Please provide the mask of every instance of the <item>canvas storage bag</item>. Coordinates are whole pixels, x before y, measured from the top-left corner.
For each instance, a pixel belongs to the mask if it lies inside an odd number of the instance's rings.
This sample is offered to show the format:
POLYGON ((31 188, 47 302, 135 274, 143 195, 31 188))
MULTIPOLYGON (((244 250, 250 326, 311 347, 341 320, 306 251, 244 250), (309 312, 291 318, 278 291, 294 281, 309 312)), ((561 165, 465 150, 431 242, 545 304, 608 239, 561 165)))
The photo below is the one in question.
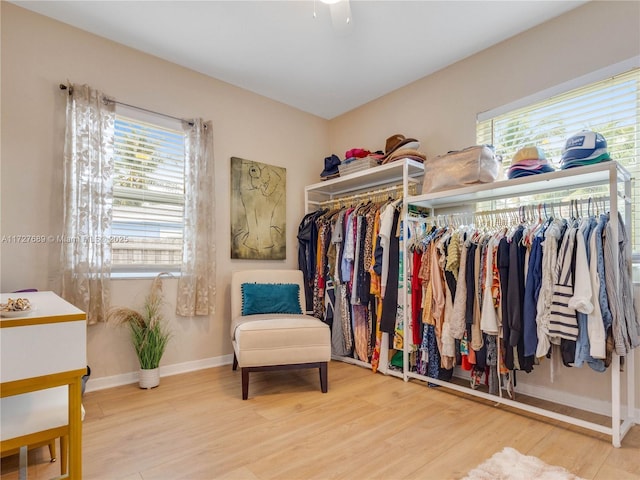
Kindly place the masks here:
POLYGON ((495 155, 493 145, 476 145, 457 151, 452 151, 424 162, 424 176, 422 190, 423 194, 481 183, 487 183, 495 181, 502 171, 501 157, 495 155))

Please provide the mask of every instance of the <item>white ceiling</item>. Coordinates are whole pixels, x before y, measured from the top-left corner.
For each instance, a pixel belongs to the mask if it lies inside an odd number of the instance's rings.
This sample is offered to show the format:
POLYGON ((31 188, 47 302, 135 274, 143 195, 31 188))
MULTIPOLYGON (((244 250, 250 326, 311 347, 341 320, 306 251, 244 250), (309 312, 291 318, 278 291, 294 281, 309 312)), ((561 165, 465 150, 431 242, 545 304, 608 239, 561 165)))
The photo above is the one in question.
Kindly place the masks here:
POLYGON ((333 118, 576 7, 586 1, 453 1, 376 1, 350 0, 352 22, 345 29, 336 8, 314 0, 296 1, 17 1, 11 3, 145 52, 327 119, 333 118))

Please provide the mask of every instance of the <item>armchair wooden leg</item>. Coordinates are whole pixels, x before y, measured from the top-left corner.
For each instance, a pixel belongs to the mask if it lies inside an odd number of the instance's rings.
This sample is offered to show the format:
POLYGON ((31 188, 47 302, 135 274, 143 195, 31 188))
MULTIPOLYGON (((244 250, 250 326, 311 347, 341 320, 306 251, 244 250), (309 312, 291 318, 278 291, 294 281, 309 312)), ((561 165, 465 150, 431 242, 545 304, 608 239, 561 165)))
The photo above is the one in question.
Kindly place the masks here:
POLYGON ((242 374, 242 396, 243 400, 247 400, 248 398, 249 376, 249 369, 245 367, 241 368, 242 374))
POLYGON ((327 393, 328 389, 328 362, 322 362, 320 365, 319 369, 320 377, 321 389, 322 393, 327 393))
POLYGON ((238 362, 237 357, 235 352, 234 351, 233 363, 232 370, 235 371, 236 371, 238 366, 238 362))

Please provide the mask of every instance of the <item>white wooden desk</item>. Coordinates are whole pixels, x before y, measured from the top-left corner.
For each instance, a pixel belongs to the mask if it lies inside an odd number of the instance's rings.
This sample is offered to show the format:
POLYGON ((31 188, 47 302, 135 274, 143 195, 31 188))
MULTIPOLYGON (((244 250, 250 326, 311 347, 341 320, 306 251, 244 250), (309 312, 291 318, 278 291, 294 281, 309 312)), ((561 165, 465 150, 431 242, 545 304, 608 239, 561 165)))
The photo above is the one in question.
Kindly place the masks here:
POLYGON ((86 372, 86 314, 52 292, 26 292, 0 295, 1 302, 5 304, 8 298, 28 298, 34 311, 24 316, 0 319, 0 409, 2 413, 0 429, 0 451, 11 450, 59 436, 66 432, 69 438, 69 479, 82 479, 82 452, 81 391, 82 377, 86 372))

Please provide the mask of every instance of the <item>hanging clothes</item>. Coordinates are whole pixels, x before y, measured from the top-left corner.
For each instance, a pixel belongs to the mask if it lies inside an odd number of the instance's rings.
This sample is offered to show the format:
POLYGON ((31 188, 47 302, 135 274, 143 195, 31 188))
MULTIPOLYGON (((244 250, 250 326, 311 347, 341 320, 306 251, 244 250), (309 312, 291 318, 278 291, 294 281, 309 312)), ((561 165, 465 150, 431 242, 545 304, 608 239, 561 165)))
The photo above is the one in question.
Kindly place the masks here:
POLYGON ((418 275, 421 263, 422 253, 418 248, 412 250, 411 269, 410 271, 411 275, 409 280, 411 285, 411 316, 412 338, 413 344, 419 344, 421 337, 421 321, 422 283, 418 275))
POLYGON ((298 265, 303 274, 305 290, 305 296, 307 308, 311 308, 313 304, 313 284, 315 276, 317 237, 317 230, 316 219, 327 211, 325 210, 320 210, 305 215, 300 223, 297 236, 299 245, 298 254, 298 265))
POLYGON ((627 255, 629 241, 622 217, 618 212, 618 229, 617 236, 618 240, 617 251, 613 240, 614 236, 613 228, 609 222, 605 228, 604 237, 604 260, 606 276, 607 297, 610 305, 615 305, 611 313, 615 312, 612 325, 615 350, 618 355, 625 355, 632 349, 640 346, 640 324, 633 300, 632 285, 630 271, 631 271, 627 255), (618 264, 616 267, 614 258, 617 252, 618 264))
POLYGON ((313 274, 311 302, 315 313, 331 326, 332 354, 371 362, 373 371, 377 371, 381 352, 389 348, 402 349, 406 340, 417 350, 408 355, 417 372, 424 372, 435 379, 451 377, 454 365, 470 370, 474 389, 485 383, 494 394, 504 373, 505 389, 513 388, 516 370, 529 372, 546 356, 561 359, 564 365, 579 367, 586 363, 595 371, 606 371, 613 351, 622 355, 640 344, 640 327, 631 297, 630 270, 627 261, 628 240, 622 219, 617 217, 619 232, 614 232, 608 215, 533 222, 520 216, 511 220, 512 225, 487 228, 436 226, 421 229, 419 236, 410 238, 407 259, 403 255, 402 223, 397 201, 378 205, 365 202, 331 211, 323 210, 304 216, 299 228, 299 262, 306 280, 313 274), (405 283, 410 290, 408 305, 402 305, 398 293, 405 283), (404 339, 404 311, 408 307, 411 337, 404 339), (408 262, 408 279, 402 278, 404 260, 408 262), (383 333, 388 333, 389 345, 381 345, 383 333))
POLYGON ((372 234, 371 257, 372 255, 371 264, 369 269, 370 279, 370 294, 371 308, 374 312, 371 319, 375 319, 374 328, 372 329, 374 338, 372 342, 373 344, 373 350, 371 356, 371 363, 373 372, 377 371, 379 364, 382 336, 382 332, 380 329, 380 320, 382 308, 381 271, 381 258, 377 254, 379 245, 380 217, 380 208, 378 208, 375 214, 372 234))
POLYGON ((524 293, 522 322, 523 326, 524 355, 528 362, 533 362, 535 358, 538 341, 536 320, 537 312, 537 301, 542 283, 542 256, 543 230, 534 235, 531 245, 530 254, 528 264, 528 271, 526 277, 524 293))
MULTIPOLYGON (((399 263, 399 239, 395 234, 398 227, 399 215, 399 211, 393 206, 392 215, 392 225, 388 242, 389 249, 387 283, 382 286, 383 291, 382 312, 380 322, 380 328, 383 333, 389 333, 392 337, 395 330, 397 308, 398 304, 398 285, 399 263)), ((381 235, 381 242, 383 238, 381 235)))
POLYGON ((558 245, 562 236, 563 226, 562 222, 554 219, 545 231, 542 246, 543 259, 542 264, 542 279, 537 304, 536 318, 538 343, 536 349, 536 357, 540 358, 546 356, 551 348, 550 331, 550 323, 551 307, 553 299, 553 286, 557 283, 558 275, 556 268, 558 251, 558 245))
POLYGON ((578 312, 578 338, 576 342, 576 355, 574 363, 574 367, 581 367, 585 362, 593 370, 597 372, 604 372, 606 368, 604 361, 606 357, 606 334, 598 300, 598 293, 600 289, 600 280, 597 269, 597 260, 598 256, 595 250, 595 239, 591 240, 591 233, 597 222, 594 216, 589 216, 581 225, 578 232, 584 239, 588 270, 587 275, 589 279, 591 296, 590 302, 592 309, 589 313, 578 312))
POLYGON ((500 234, 489 237, 486 249, 484 268, 484 275, 480 326, 482 331, 493 335, 497 335, 499 330, 495 299, 493 295, 493 286, 495 281, 494 272, 494 267, 498 243, 500 239, 500 234))
POLYGON ((466 239, 466 235, 461 232, 460 237, 459 267, 457 276, 456 291, 454 298, 452 315, 450 320, 451 324, 450 328, 451 334, 455 339, 461 340, 466 330, 465 316, 467 296, 466 271, 467 254, 469 244, 466 239))
MULTIPOLYGON (((387 210, 391 222, 388 226, 386 248, 386 275, 392 272, 392 283, 398 284, 399 263, 399 248, 397 229, 399 213, 394 203, 376 204, 366 201, 355 205, 332 210, 323 209, 304 216, 299 227, 299 266, 305 278, 305 296, 308 300, 308 308, 313 309, 313 315, 331 325, 332 354, 339 356, 351 356, 365 362, 372 361, 372 368, 377 368, 380 351, 378 338, 381 334, 380 325, 382 301, 380 266, 375 264, 384 257, 377 255, 381 222, 380 213, 387 210), (394 255, 393 265, 389 265, 389 254, 394 255)), ((402 328, 402 323, 397 320, 398 310, 393 310, 393 322, 389 322, 389 328, 402 328)), ((390 301, 398 302, 397 287, 392 287, 390 301)), ((396 331, 395 340, 402 345, 402 334, 396 331)))
POLYGON ((564 235, 558 254, 558 262, 556 267, 558 274, 558 281, 553 287, 553 298, 549 323, 549 333, 553 343, 560 344, 563 363, 568 366, 572 366, 575 359, 575 342, 578 337, 578 321, 576 315, 576 310, 569 305, 569 300, 573 295, 573 286, 574 280, 572 268, 574 264, 574 251, 577 229, 576 225, 570 225, 564 235))

